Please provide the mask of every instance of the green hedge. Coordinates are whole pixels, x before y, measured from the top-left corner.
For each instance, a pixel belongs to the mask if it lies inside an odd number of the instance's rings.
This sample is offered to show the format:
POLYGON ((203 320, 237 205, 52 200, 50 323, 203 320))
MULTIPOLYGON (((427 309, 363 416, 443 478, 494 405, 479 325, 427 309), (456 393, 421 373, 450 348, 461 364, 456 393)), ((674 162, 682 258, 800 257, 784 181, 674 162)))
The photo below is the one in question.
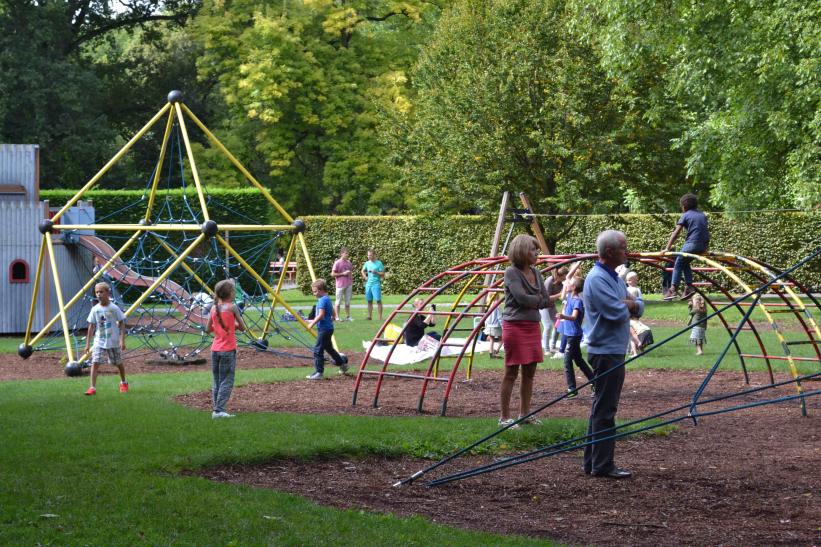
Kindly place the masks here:
MULTIPOLYGON (((317 276, 330 279, 330 270, 340 247, 345 246, 350 249, 355 268, 361 268, 368 247, 376 249, 387 270, 385 290, 390 293, 407 293, 434 275, 455 264, 488 255, 495 227, 495 218, 470 216, 433 219, 422 217, 317 217, 305 217, 308 227, 307 242, 317 276)), ((821 244, 821 213, 782 213, 769 212, 752 215, 737 215, 709 214, 712 237, 711 249, 760 259, 777 267, 787 267, 806 256, 821 244)), ((556 246, 557 254, 593 252, 595 236, 604 229, 619 229, 627 233, 630 251, 660 251, 666 243, 679 215, 636 215, 568 217, 569 232, 556 246)), ((816 260, 797 273, 797 277, 816 291, 821 290, 821 260, 816 260)), ((656 272, 644 271, 642 286, 646 292, 660 291, 660 277, 656 272)), ((307 271, 300 266, 298 280, 301 288, 307 292, 309 287, 307 271)), ((363 291, 361 279, 355 275, 355 291, 363 291)), ((683 233, 676 245, 678 249, 683 240, 683 233)))
MULTIPOLYGON (((330 270, 341 246, 349 247, 355 268, 361 268, 368 248, 376 249, 387 270, 384 287, 388 293, 407 293, 429 278, 453 265, 489 255, 496 219, 490 216, 460 216, 444 218, 414 216, 368 217, 313 216, 305 217, 309 250, 317 276, 330 278, 330 270)), ((711 248, 763 260, 777 267, 786 267, 806 256, 821 244, 821 211, 803 213, 770 212, 739 215, 710 214, 711 248)), ((658 251, 665 245, 679 214, 566 217, 563 221, 567 234, 555 245, 558 253, 593 252, 596 234, 605 229, 615 228, 626 232, 631 251, 658 251)), ((256 189, 215 189, 208 192, 221 206, 208 207, 212 217, 219 222, 244 222, 243 217, 270 223, 283 223, 277 213, 256 189)), ((113 215, 117 222, 137 222, 146 209, 142 190, 93 190, 84 197, 93 200, 98 220, 113 215)), ((184 210, 187 201, 193 210, 200 208, 195 194, 190 191, 184 196, 180 189, 161 192, 159 200, 178 212, 184 210)), ((821 290, 821 261, 817 260, 798 272, 798 277, 816 290, 821 290)), ((55 205, 64 204, 77 190, 43 190, 40 195, 55 205)), ((659 292, 659 275, 648 271, 641 279, 644 291, 659 292)), ((310 281, 305 267, 299 267, 298 285, 307 293, 310 281)), ((361 278, 355 275, 355 291, 363 291, 361 278)), ((514 234, 526 228, 521 224, 516 226, 514 234)), ((297 261, 303 263, 301 253, 297 253, 297 261)), ((502 239, 507 236, 507 225, 502 239)))
MULTIPOLYGON (((340 247, 347 247, 357 273, 367 259, 366 253, 369 248, 374 248, 387 268, 383 289, 386 293, 406 293, 434 275, 456 264, 488 255, 496 222, 486 217, 464 216, 446 219, 406 216, 378 217, 345 217, 311 216, 305 218, 308 229, 306 236, 310 255, 317 275, 331 281, 330 270, 337 257, 340 247)), ((298 266, 298 283, 304 291, 309 292, 310 279, 305 268, 298 266)), ((363 291, 363 283, 358 273, 354 277, 354 291, 363 291)), ((303 262, 300 253, 297 262, 303 262)))
MULTIPOLYGON (((243 222, 243 217, 247 217, 263 223, 285 223, 265 199, 260 192, 253 189, 210 189, 206 196, 215 201, 209 201, 209 215, 218 222, 243 222)), ((103 220, 108 223, 135 223, 144 216, 147 205, 147 194, 142 190, 91 190, 84 195, 83 199, 93 201, 97 221, 103 220)), ((159 191, 155 203, 155 211, 167 202, 171 211, 180 214, 188 211, 188 207, 195 211, 200 211, 199 201, 195 192, 191 188, 184 192, 180 189, 159 191)), ((50 206, 62 206, 76 194, 77 190, 52 189, 40 191, 41 199, 50 201, 50 206)))

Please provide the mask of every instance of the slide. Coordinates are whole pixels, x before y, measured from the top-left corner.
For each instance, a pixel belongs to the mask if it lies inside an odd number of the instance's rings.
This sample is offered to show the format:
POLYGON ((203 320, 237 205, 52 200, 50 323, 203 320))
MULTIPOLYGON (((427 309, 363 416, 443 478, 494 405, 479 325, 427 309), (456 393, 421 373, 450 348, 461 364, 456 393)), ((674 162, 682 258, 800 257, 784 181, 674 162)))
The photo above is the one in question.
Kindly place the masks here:
MULTIPOLYGON (((173 305, 188 321, 202 326, 206 323, 208 316, 203 307, 194 303, 191 294, 180 285, 171 279, 167 279, 157 287, 158 291, 169 299, 173 305)), ((122 260, 116 259, 106 273, 117 282, 137 287, 149 287, 155 282, 157 278, 144 276, 133 270, 122 260)), ((94 254, 100 264, 104 264, 117 252, 107 243, 98 237, 89 235, 79 235, 79 244, 94 254)))

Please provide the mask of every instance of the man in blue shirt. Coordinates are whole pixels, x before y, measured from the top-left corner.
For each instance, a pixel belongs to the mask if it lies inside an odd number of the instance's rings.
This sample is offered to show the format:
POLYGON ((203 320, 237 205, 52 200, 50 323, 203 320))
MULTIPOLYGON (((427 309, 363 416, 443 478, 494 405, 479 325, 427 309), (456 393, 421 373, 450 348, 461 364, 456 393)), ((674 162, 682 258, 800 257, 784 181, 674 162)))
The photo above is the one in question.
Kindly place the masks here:
POLYGON ((327 293, 327 285, 325 279, 318 279, 311 284, 312 294, 317 297, 316 312, 314 318, 308 324, 309 328, 317 327, 317 339, 313 349, 315 372, 306 377, 310 380, 322 380, 324 373, 324 352, 328 353, 339 368, 342 375, 348 371, 348 360, 347 356, 339 354, 333 346, 332 338, 334 333, 334 307, 327 293))
MULTIPOLYGON (((710 239, 707 216, 698 209, 698 198, 693 194, 686 194, 680 198, 680 206, 683 213, 676 224, 664 252, 669 252, 682 230, 686 228, 687 232, 685 240, 680 252, 692 254, 700 254, 706 252, 710 239)), ((694 292, 692 270, 690 266, 692 258, 678 255, 675 260, 672 274, 671 285, 664 294, 664 300, 671 300, 676 297, 679 283, 683 274, 686 288, 680 299, 687 300, 694 292)))
POLYGON ((625 235, 621 231, 609 230, 598 234, 596 245, 599 258, 585 280, 583 300, 590 329, 588 336, 588 357, 595 375, 595 393, 588 425, 588 434, 593 444, 585 446, 584 455, 584 472, 598 477, 621 478, 631 478, 631 472, 616 467, 614 461, 615 439, 606 439, 616 434, 615 418, 625 375, 624 359, 629 340, 629 321, 631 316, 642 316, 644 308, 643 300, 629 297, 624 280, 619 277, 615 269, 627 261, 627 243, 625 235))

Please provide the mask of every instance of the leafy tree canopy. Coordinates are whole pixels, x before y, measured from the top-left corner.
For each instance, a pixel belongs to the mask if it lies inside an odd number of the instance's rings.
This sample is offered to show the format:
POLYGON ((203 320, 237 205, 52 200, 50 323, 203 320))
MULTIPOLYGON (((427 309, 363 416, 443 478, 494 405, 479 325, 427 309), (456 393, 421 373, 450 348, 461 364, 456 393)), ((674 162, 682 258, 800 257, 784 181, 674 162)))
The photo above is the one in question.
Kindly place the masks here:
POLYGON ((406 84, 405 72, 416 57, 416 49, 430 29, 428 21, 439 11, 435 5, 414 0, 404 2, 355 0, 351 1, 312 0, 270 4, 246 0, 207 0, 196 22, 196 32, 205 46, 199 65, 201 76, 218 80, 220 90, 235 121, 233 126, 253 136, 253 148, 265 160, 275 194, 285 205, 300 213, 319 212, 357 213, 393 211, 404 207, 404 196, 384 184, 395 176, 384 159, 388 152, 377 136, 377 114, 386 105, 401 105, 399 90, 406 84))
MULTIPOLYGON (((108 160, 121 139, 122 128, 130 118, 122 112, 128 110, 133 97, 140 97, 139 87, 110 85, 116 81, 124 82, 121 66, 113 58, 113 52, 118 51, 119 43, 140 29, 140 41, 145 44, 158 39, 156 22, 181 23, 196 7, 196 0, 134 0, 117 3, 107 0, 64 0, 50 1, 0 0, 0 142, 40 144, 43 186, 78 186, 108 160), (101 47, 111 53, 104 63, 100 58, 101 47)), ((161 97, 155 97, 154 104, 161 104, 161 97)))
POLYGON ((674 143, 686 156, 687 173, 693 180, 711 185, 711 203, 732 210, 779 206, 809 208, 821 202, 821 36, 821 3, 798 0, 729 0, 655 2, 651 0, 605 0, 596 4, 573 0, 580 27, 599 52, 609 75, 648 102, 649 110, 670 111, 666 105, 674 104, 683 123, 674 143), (648 90, 636 77, 653 70, 656 82, 648 90))
MULTIPOLYGON (((412 76, 416 95, 411 112, 393 111, 387 134, 406 185, 419 189, 414 205, 421 210, 435 212, 495 211, 502 191, 526 191, 540 213, 612 212, 625 209, 626 192, 660 197, 676 192, 683 179, 683 162, 668 152, 669 129, 645 123, 630 113, 629 96, 619 94, 615 81, 606 75, 594 50, 572 33, 570 16, 561 0, 479 0, 459 4, 443 15, 412 76), (659 176, 671 182, 662 188, 657 185, 659 176)), ((548 229, 554 235, 573 225, 569 221, 548 229)))

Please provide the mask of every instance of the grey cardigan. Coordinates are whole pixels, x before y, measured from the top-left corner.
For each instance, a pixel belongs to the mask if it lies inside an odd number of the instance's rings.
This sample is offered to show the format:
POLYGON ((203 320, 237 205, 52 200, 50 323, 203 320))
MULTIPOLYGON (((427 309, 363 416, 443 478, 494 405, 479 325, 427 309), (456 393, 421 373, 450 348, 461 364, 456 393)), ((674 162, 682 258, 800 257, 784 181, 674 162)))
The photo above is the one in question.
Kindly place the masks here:
POLYGON ((526 278, 523 271, 512 265, 506 269, 504 274, 505 306, 502 316, 503 321, 540 321, 540 315, 538 310, 549 306, 549 296, 540 273, 535 267, 529 266, 535 275, 535 285, 531 284, 526 278))

